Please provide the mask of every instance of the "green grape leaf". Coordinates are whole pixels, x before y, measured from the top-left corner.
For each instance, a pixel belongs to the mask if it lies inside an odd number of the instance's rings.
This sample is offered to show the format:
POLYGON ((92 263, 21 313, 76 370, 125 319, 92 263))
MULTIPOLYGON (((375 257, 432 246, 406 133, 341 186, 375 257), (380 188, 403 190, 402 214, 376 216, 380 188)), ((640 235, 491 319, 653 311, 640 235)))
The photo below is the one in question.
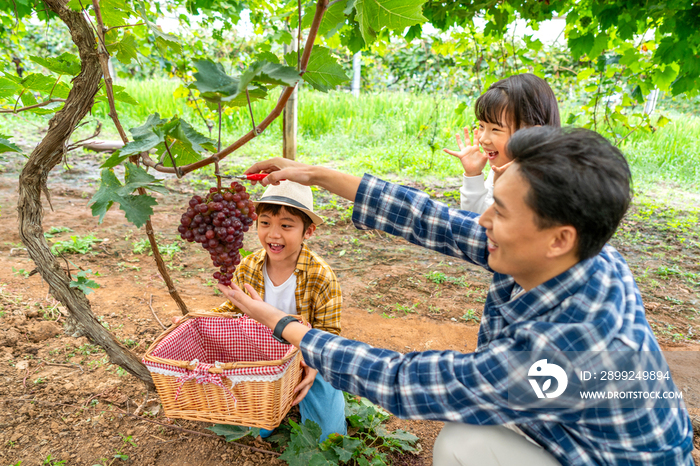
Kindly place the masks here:
MULTIPOLYGON (((24 89, 49 93, 56 82, 56 78, 54 77, 36 73, 31 73, 21 80, 20 84, 24 89)), ((26 91, 24 95, 27 95, 26 91)))
POLYGON ((78 272, 77 275, 73 275, 72 278, 73 280, 68 284, 72 288, 77 288, 81 291, 86 295, 92 293, 96 289, 100 288, 99 284, 93 280, 87 278, 87 275, 93 273, 91 269, 86 270, 78 272))
POLYGON ((199 60, 194 62, 194 64, 198 71, 193 76, 197 80, 188 87, 197 89, 202 97, 209 101, 216 102, 220 102, 227 97, 236 97, 239 93, 239 80, 226 74, 223 67, 220 63, 215 63, 209 60, 199 60))
MULTIPOLYGON (((345 2, 336 2, 328 8, 324 14, 317 34, 322 36, 329 37, 335 34, 346 22, 345 9, 345 2)), ((302 28, 309 28, 312 24, 316 8, 316 3, 311 2, 306 9, 302 21, 302 28)))
POLYGON ((670 121, 670 119, 662 115, 660 115, 656 123, 657 126, 661 128, 667 125, 670 121))
POLYGON ((30 56, 29 59, 34 62, 56 73, 63 75, 75 76, 81 72, 81 63, 79 57, 67 52, 65 52, 57 57, 50 57, 44 58, 36 56, 30 56))
POLYGON ((168 153, 165 147, 166 142, 168 145, 168 149, 178 166, 185 165, 199 161, 202 158, 200 154, 208 150, 212 152, 216 152, 216 141, 205 136, 195 130, 188 122, 175 117, 163 127, 164 141, 156 147, 156 151, 160 154, 160 160, 165 166, 172 167, 172 162, 168 153))
POLYGON ((663 65, 652 73, 652 82, 662 91, 667 91, 678 75, 679 67, 676 63, 673 63, 669 65, 663 65))
POLYGON ((102 165, 101 168, 111 168, 119 164, 127 158, 132 155, 151 150, 159 144, 163 142, 165 136, 160 132, 155 131, 157 127, 165 124, 167 120, 161 119, 159 114, 156 113, 149 116, 146 122, 142 126, 129 129, 134 140, 128 143, 109 157, 102 165))
POLYGON ((21 149, 17 146, 9 141, 9 137, 0 134, 0 153, 11 152, 15 152, 22 153, 21 149))
POLYGON ((253 57, 258 61, 266 61, 272 63, 280 63, 280 59, 274 53, 267 51, 263 51, 258 53, 253 57))
POLYGON ((130 194, 136 189, 141 187, 162 192, 163 188, 156 179, 142 168, 127 162, 125 166, 125 185, 121 183, 112 170, 108 168, 103 169, 101 173, 101 183, 99 189, 89 202, 93 215, 99 217, 98 222, 102 223, 105 215, 114 203, 118 203, 128 220, 139 228, 143 225, 153 213, 152 206, 157 205, 157 201, 147 194, 139 195, 130 194))
POLYGON ((319 445, 319 441, 322 431, 320 427, 314 421, 308 420, 303 424, 298 424, 291 420, 289 421, 292 428, 291 437, 286 449, 279 459, 287 462, 289 466, 338 466, 338 455, 332 450, 322 451, 319 445))
MULTIPOLYGON (((321 46, 315 46, 310 56, 306 72, 302 75, 303 79, 315 89, 320 91, 325 92, 349 80, 343 69, 331 54, 329 49, 321 46)), ((287 63, 295 63, 296 59, 296 53, 290 53, 284 56, 287 63)))
POLYGON ((128 65, 133 61, 138 61, 137 55, 138 45, 133 34, 126 32, 121 41, 107 46, 107 49, 110 54, 115 56, 121 63, 128 65))
POLYGON ((12 80, 5 77, 0 77, 0 98, 10 97, 18 93, 22 87, 12 80))
POLYGON ((365 42, 369 42, 380 31, 385 27, 390 30, 402 30, 407 27, 424 22, 427 20, 422 14, 422 6, 426 0, 356 0, 355 5, 356 15, 355 19, 360 24, 360 28, 365 42))
POLYGON ((234 441, 249 435, 254 438, 259 435, 260 429, 242 426, 221 424, 217 424, 207 428, 209 430, 220 436, 224 436, 226 441, 229 442, 234 441))
POLYGON ((333 445, 332 447, 335 452, 338 456, 341 462, 349 462, 353 455, 363 444, 363 443, 360 439, 351 437, 342 437, 342 445, 333 445))
MULTIPOLYGON (((113 85, 113 93, 115 101, 119 101, 131 105, 139 105, 139 102, 137 101, 130 95, 125 91, 125 87, 116 85, 113 85)), ((95 102, 108 102, 108 99, 106 95, 106 91, 103 82, 101 88, 99 92, 95 97, 95 102)))
POLYGON ((293 86, 301 79, 299 73, 295 68, 278 64, 259 61, 252 64, 241 76, 239 80, 239 88, 242 93, 251 82, 255 82, 267 84, 293 86))
POLYGON ((181 53, 183 49, 177 36, 163 32, 158 26, 150 22, 143 4, 140 0, 137 5, 137 11, 153 34, 156 38, 156 44, 162 52, 164 48, 169 48, 176 53, 181 53))
POLYGON ((59 81, 54 88, 51 94, 51 98, 61 98, 66 99, 68 96, 71 89, 70 85, 62 81, 59 81))
POLYGON ((595 37, 593 33, 589 33, 582 36, 577 37, 573 38, 571 36, 568 40, 568 45, 574 60, 578 60, 582 55, 586 54, 594 47, 595 41, 595 37))
MULTIPOLYGON (((130 8, 125 0, 101 0, 99 5, 103 21, 107 27, 122 26, 127 24, 127 20, 132 13, 130 8)), ((90 3, 83 0, 82 3, 85 6, 90 3)))

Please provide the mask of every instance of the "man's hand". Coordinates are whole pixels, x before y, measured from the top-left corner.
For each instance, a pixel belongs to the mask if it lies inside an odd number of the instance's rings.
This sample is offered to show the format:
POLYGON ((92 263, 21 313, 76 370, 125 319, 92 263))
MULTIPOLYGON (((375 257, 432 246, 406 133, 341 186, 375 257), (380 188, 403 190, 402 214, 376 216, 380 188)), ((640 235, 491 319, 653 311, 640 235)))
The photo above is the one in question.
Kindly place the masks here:
MULTIPOLYGON (((288 314, 264 302, 252 286, 248 284, 243 285, 251 296, 249 296, 233 282, 229 287, 219 284, 218 289, 240 310, 250 317, 273 330, 279 321, 288 314)), ((295 346, 299 347, 304 336, 309 331, 308 327, 299 323, 291 323, 287 325, 282 333, 283 338, 295 346)))
POLYGON ((470 137, 467 126, 464 129, 464 144, 458 133, 456 136, 459 151, 454 151, 447 149, 443 149, 445 152, 458 158, 462 164, 466 176, 478 176, 482 173, 488 159, 480 150, 478 139, 478 129, 474 129, 473 139, 470 143, 470 137))
POLYGON ((303 185, 309 186, 314 184, 312 177, 313 166, 308 165, 288 159, 278 157, 255 163, 244 174, 265 173, 270 174, 260 182, 263 186, 267 186, 271 184, 278 185, 281 180, 288 180, 296 182, 303 185))
POLYGON ((272 184, 278 185, 281 180, 289 180, 303 185, 310 186, 314 185, 324 188, 333 193, 354 202, 360 184, 361 178, 319 166, 313 166, 282 158, 272 158, 255 164, 245 171, 246 174, 265 173, 269 175, 260 182, 265 186, 272 184))
POLYGON ((313 384, 318 371, 309 367, 302 359, 301 366, 305 374, 298 386, 294 389, 294 393, 299 393, 293 402, 292 406, 294 406, 301 402, 305 397, 313 384))
POLYGON ((251 296, 249 296, 240 288, 234 282, 229 287, 219 284, 218 289, 237 307, 247 315, 257 321, 273 329, 280 318, 286 316, 286 313, 275 308, 271 305, 264 302, 252 286, 248 284, 243 285, 251 296))

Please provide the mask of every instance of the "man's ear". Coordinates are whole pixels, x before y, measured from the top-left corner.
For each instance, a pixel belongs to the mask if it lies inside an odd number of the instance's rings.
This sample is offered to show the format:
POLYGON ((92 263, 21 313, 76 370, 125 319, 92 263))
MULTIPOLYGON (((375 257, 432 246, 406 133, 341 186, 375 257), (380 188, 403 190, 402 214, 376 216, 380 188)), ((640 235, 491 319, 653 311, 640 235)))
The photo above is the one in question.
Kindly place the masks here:
POLYGON ((571 253, 576 254, 576 250, 578 237, 576 229, 571 225, 565 225, 561 226, 552 227, 552 238, 547 253, 547 258, 556 259, 571 254, 571 253))
POLYGON ((303 239, 308 239, 312 237, 316 229, 316 225, 312 223, 307 229, 304 235, 303 239))

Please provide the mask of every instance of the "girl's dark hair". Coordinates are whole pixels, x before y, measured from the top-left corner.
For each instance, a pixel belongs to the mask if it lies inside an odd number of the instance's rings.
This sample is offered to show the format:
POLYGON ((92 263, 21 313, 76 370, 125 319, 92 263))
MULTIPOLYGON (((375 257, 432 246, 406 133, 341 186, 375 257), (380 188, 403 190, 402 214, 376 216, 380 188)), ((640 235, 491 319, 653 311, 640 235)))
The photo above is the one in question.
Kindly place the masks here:
POLYGON ((524 202, 535 212, 536 225, 541 229, 559 225, 572 225, 577 231, 577 253, 580 261, 597 255, 614 233, 628 208, 632 197, 631 174, 627 161, 621 152, 602 136, 590 130, 569 128, 563 129, 544 126, 519 130, 509 139, 508 148, 520 175, 529 182, 529 191, 524 202))
POLYGON ((256 212, 258 216, 267 213, 272 216, 278 216, 283 207, 290 215, 300 218, 303 224, 305 232, 313 222, 311 218, 306 213, 301 210, 291 206, 266 203, 259 203, 256 207, 256 212))
POLYGON ((561 127, 560 116, 556 98, 552 90, 545 80, 529 73, 525 73, 508 77, 491 85, 487 91, 476 100, 474 110, 477 119, 488 123, 511 127, 512 133, 525 126, 546 126, 561 127), (502 121, 504 112, 509 121, 502 121))

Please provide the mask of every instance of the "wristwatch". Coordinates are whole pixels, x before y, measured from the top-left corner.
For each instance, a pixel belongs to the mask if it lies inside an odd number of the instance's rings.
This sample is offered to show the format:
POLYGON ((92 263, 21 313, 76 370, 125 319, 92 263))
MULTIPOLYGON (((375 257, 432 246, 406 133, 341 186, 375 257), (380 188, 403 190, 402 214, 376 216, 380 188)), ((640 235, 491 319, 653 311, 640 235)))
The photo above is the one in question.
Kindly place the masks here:
POLYGON ((273 337, 278 341, 284 344, 291 344, 283 338, 282 339, 282 334, 287 325, 292 322, 298 322, 298 320, 295 316, 288 315, 279 320, 274 329, 273 333, 273 337))

